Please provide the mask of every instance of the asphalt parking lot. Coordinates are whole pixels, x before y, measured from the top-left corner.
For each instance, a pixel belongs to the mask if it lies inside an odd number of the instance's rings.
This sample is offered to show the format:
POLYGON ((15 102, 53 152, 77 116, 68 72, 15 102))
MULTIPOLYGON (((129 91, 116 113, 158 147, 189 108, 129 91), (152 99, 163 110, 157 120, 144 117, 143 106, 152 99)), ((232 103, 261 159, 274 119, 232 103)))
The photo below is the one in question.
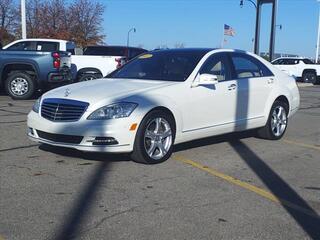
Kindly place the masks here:
POLYGON ((41 146, 28 140, 26 136, 26 116, 34 101, 13 101, 5 95, 0 95, 0 239, 13 240, 60 239, 240 239, 320 239, 320 86, 300 85, 301 103, 300 110, 289 122, 289 126, 285 137, 279 141, 268 141, 255 138, 251 132, 214 137, 176 146, 174 156, 163 164, 150 166, 134 163, 126 155, 89 154, 71 150, 41 146))

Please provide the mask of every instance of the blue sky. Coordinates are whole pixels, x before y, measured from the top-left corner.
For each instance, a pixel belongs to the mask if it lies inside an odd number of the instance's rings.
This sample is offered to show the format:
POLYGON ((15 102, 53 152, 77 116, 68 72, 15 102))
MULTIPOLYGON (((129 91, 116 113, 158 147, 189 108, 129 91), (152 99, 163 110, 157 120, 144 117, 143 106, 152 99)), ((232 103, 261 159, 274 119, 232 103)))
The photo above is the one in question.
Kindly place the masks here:
MULTIPOLYGON (((255 19, 255 8, 251 3, 245 0, 243 8, 239 7, 240 0, 99 0, 106 6, 104 17, 104 31, 106 35, 106 43, 112 45, 125 45, 128 31, 131 27, 135 27, 138 32, 130 34, 130 45, 136 46, 141 44, 148 49, 153 49, 160 45, 166 45, 171 48, 177 43, 182 43, 187 47, 218 47, 221 43, 222 38, 223 24, 225 23, 231 26, 236 30, 236 37, 227 37, 227 43, 224 47, 248 50, 252 50, 252 39, 254 35, 255 19)), ((305 56, 314 57, 316 44, 319 8, 318 4, 316 0, 278 0, 278 7, 277 24, 282 24, 282 30, 277 29, 276 44, 276 52, 299 54, 305 56)), ((271 6, 265 6, 262 20, 261 51, 267 51, 269 42, 268 35, 270 29, 268 19, 271 15, 271 6)))

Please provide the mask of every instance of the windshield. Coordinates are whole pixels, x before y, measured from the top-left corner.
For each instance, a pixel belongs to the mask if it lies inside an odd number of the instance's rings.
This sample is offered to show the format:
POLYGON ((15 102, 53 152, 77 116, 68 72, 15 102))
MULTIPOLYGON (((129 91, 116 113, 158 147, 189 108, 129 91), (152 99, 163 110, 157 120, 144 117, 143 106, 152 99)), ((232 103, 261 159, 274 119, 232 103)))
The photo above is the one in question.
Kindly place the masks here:
POLYGON ((138 79, 154 80, 173 81, 185 81, 189 76, 200 60, 206 52, 204 51, 173 50, 164 50, 162 51, 156 51, 144 54, 134 59, 119 69, 107 76, 109 78, 115 78, 138 79))

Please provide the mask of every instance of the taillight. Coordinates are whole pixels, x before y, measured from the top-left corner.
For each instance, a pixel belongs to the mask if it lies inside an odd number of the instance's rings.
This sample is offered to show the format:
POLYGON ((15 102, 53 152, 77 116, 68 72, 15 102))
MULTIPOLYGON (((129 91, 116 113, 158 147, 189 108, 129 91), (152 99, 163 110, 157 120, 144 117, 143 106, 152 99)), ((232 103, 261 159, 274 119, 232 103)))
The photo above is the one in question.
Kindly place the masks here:
POLYGON ((117 69, 121 67, 122 65, 122 59, 120 58, 115 58, 116 63, 117 61, 117 66, 116 67, 117 69))
POLYGON ((55 51, 52 55, 54 60, 53 63, 53 67, 57 69, 60 68, 61 61, 60 56, 60 54, 56 52, 55 51))

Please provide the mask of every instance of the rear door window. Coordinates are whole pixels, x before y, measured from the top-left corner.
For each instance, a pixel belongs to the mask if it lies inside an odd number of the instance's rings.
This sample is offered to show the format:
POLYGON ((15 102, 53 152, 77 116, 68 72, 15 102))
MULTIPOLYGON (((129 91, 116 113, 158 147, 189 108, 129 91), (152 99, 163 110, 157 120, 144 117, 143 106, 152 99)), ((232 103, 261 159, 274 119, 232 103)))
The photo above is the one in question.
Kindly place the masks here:
POLYGON ((283 59, 283 65, 295 65, 299 63, 299 59, 283 59))
POLYGON ((37 51, 50 52, 58 51, 59 49, 59 43, 53 42, 46 42, 38 41, 37 44, 36 49, 37 51))
POLYGON ((238 79, 245 78, 263 77, 268 76, 273 76, 272 72, 262 63, 259 60, 252 57, 246 54, 238 53, 231 53, 231 57, 234 68, 235 77, 238 79))

